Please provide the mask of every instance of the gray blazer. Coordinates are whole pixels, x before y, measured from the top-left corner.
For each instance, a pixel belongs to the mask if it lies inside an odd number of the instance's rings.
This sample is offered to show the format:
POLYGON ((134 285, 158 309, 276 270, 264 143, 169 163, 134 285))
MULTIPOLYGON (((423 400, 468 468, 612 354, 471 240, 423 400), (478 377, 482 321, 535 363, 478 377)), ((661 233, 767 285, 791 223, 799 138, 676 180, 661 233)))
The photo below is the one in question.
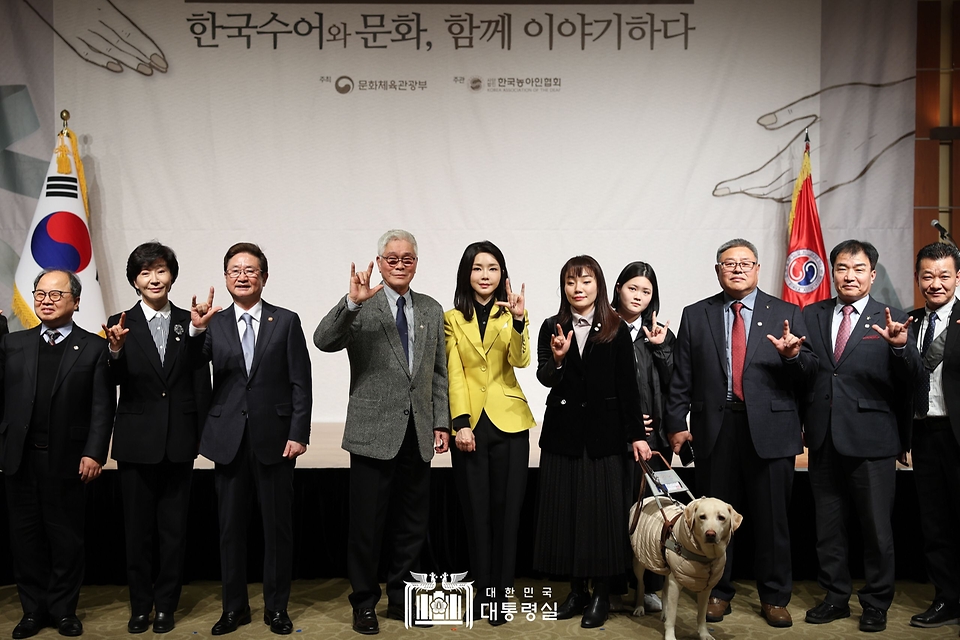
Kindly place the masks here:
POLYGON ((351 370, 350 392, 342 448, 352 453, 388 461, 396 456, 404 438, 411 409, 414 415, 420 453, 425 462, 434 456, 434 430, 449 430, 448 388, 442 307, 431 297, 412 292, 415 328, 414 337, 413 372, 409 370, 386 294, 381 289, 357 311, 348 311, 346 296, 322 319, 314 334, 314 343, 321 351, 334 352, 346 348, 351 370))

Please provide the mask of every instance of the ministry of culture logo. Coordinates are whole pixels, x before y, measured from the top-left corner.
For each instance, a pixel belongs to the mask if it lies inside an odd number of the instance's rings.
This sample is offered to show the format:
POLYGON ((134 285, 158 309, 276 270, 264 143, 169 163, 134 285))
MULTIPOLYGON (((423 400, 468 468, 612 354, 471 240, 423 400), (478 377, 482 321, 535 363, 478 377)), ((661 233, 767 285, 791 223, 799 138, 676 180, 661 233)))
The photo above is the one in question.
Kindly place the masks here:
POLYGON ((427 625, 473 626, 473 583, 464 581, 468 573, 442 573, 439 587, 434 573, 426 574, 410 572, 416 582, 405 582, 405 627, 410 628, 416 624, 427 625))
POLYGON ((337 92, 341 94, 346 94, 351 92, 354 87, 354 83, 352 79, 348 76, 341 76, 336 79, 334 86, 337 92))
POLYGON ((818 289, 825 275, 825 268, 822 258, 815 252, 808 249, 799 249, 789 254, 786 261, 784 280, 787 287, 798 293, 809 293, 818 289))

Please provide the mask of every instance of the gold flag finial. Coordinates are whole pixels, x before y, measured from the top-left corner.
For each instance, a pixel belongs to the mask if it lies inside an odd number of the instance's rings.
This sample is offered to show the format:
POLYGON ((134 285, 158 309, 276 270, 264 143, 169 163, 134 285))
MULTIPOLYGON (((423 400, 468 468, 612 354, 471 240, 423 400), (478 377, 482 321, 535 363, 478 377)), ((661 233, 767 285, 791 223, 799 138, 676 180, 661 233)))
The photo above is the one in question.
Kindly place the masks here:
POLYGON ((66 132, 68 127, 67 123, 70 118, 70 114, 68 110, 65 109, 60 112, 60 116, 62 120, 62 133, 66 132))

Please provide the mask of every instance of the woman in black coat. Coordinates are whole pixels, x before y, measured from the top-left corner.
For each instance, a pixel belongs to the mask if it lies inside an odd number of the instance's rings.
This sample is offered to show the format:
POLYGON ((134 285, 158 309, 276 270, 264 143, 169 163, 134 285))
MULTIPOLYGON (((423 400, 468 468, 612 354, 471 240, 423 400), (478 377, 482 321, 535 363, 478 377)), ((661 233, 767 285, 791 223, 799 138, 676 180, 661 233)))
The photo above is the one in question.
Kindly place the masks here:
POLYGON ((550 389, 541 433, 540 496, 534 567, 552 576, 571 576, 571 592, 557 610, 557 619, 568 619, 583 612, 582 628, 602 627, 609 610, 609 580, 623 573, 629 561, 626 513, 623 508, 623 454, 629 444, 635 458, 649 459, 651 452, 645 440, 641 406, 629 330, 609 304, 602 269, 589 255, 569 259, 559 274, 563 295, 558 313, 544 322, 538 338, 538 380, 550 389), (588 579, 594 585, 592 598, 587 588, 588 579))

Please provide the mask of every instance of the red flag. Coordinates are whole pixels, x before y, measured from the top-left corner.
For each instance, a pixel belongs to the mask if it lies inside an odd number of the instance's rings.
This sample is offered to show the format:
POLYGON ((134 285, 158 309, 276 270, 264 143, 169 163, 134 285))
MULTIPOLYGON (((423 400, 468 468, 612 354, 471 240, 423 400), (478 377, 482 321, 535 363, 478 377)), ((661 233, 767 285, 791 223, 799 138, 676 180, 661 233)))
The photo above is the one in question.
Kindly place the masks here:
POLYGON ((786 261, 782 299, 803 307, 808 304, 831 297, 830 281, 827 277, 827 259, 813 189, 811 170, 809 136, 805 141, 805 148, 802 165, 794 187, 790 216, 788 253, 786 261))

